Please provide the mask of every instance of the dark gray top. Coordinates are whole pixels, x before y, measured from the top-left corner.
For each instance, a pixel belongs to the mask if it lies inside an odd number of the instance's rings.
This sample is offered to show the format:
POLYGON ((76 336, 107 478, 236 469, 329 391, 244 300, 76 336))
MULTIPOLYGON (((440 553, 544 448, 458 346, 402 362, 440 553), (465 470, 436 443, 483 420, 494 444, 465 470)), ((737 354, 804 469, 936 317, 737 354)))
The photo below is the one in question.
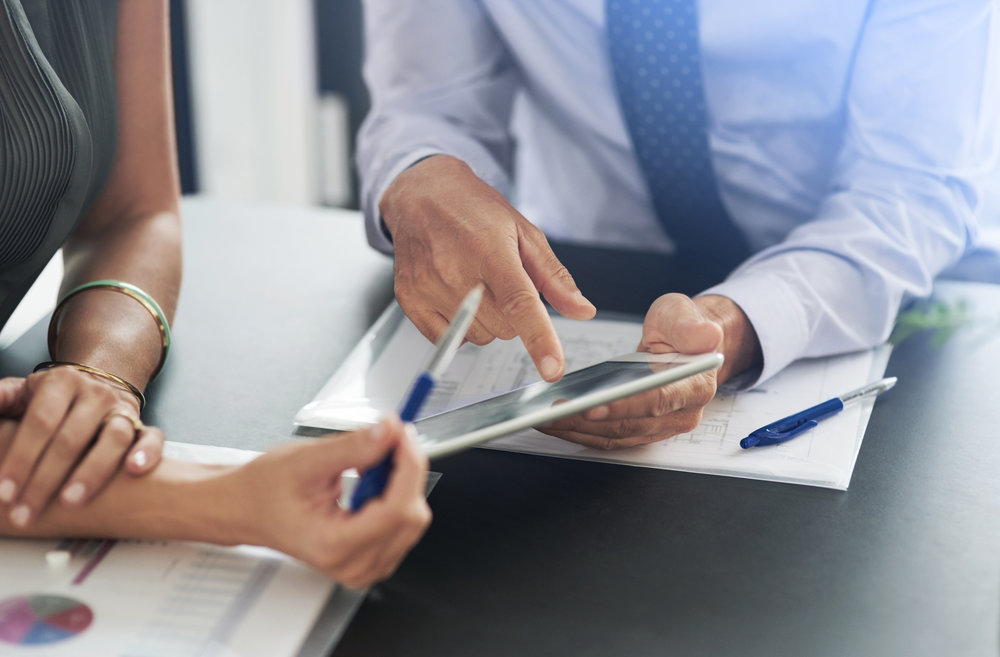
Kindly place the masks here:
POLYGON ((113 61, 117 23, 117 0, 0 0, 0 205, 0 325, 5 323, 28 288, 99 194, 110 173, 116 142, 116 102, 113 61))

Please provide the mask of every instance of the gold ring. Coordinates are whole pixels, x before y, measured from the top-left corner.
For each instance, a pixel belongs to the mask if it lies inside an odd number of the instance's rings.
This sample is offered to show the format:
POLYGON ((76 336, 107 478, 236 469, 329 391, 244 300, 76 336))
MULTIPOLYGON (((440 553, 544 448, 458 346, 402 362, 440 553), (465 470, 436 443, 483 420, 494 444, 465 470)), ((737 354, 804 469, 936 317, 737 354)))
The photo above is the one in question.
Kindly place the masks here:
POLYGON ((146 425, 138 418, 131 414, 124 411, 114 410, 107 413, 102 420, 101 425, 103 427, 113 418, 117 416, 121 417, 129 421, 131 424, 135 433, 139 432, 146 428, 146 425))

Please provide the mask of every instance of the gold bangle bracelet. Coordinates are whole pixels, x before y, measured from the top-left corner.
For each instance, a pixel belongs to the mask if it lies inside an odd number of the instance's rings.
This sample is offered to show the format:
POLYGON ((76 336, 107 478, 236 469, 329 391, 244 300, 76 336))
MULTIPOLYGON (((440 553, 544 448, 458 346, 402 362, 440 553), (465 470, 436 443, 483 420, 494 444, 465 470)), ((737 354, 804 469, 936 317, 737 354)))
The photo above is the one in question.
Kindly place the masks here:
POLYGON ((78 294, 87 290, 100 289, 113 291, 126 295, 141 304, 150 314, 157 324, 161 340, 161 352, 159 361, 150 378, 155 378, 165 364, 171 343, 170 329, 165 315, 153 298, 137 286, 117 280, 105 279, 83 284, 73 289, 62 298, 53 311, 48 328, 48 345, 50 356, 55 358, 55 348, 61 314, 67 302, 78 294))
POLYGON ((47 361, 35 365, 34 372, 63 366, 68 367, 102 378, 115 384, 124 390, 134 395, 138 400, 140 413, 146 405, 146 400, 142 392, 135 386, 124 379, 102 369, 83 364, 66 361, 47 361))

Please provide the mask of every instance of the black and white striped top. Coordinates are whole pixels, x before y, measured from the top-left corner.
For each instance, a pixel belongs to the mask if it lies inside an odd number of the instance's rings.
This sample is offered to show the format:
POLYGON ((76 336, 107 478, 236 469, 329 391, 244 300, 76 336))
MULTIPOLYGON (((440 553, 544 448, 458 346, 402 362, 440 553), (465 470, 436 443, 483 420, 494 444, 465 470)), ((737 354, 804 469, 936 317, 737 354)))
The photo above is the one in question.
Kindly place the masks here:
POLYGON ((28 288, 99 194, 109 175, 114 155, 116 135, 116 101, 113 62, 117 24, 117 0, 0 0, 0 325, 4 324, 28 288))

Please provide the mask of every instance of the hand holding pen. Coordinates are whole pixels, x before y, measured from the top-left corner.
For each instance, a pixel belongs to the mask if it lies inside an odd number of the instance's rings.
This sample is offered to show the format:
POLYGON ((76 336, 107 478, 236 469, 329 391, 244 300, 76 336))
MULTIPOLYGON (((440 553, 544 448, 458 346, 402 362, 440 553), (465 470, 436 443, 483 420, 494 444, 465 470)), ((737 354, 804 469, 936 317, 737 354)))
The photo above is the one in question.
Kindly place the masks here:
MULTIPOLYGON (((446 332, 440 339, 426 368, 414 381, 400 412, 400 419, 405 423, 411 423, 416 419, 421 407, 448 366, 463 340, 475 316, 483 296, 483 287, 480 283, 469 293, 462 302, 446 332)), ((391 454, 373 468, 365 472, 361 477, 353 493, 351 500, 351 511, 357 511, 369 500, 380 495, 385 488, 392 468, 392 459, 391 454)))

